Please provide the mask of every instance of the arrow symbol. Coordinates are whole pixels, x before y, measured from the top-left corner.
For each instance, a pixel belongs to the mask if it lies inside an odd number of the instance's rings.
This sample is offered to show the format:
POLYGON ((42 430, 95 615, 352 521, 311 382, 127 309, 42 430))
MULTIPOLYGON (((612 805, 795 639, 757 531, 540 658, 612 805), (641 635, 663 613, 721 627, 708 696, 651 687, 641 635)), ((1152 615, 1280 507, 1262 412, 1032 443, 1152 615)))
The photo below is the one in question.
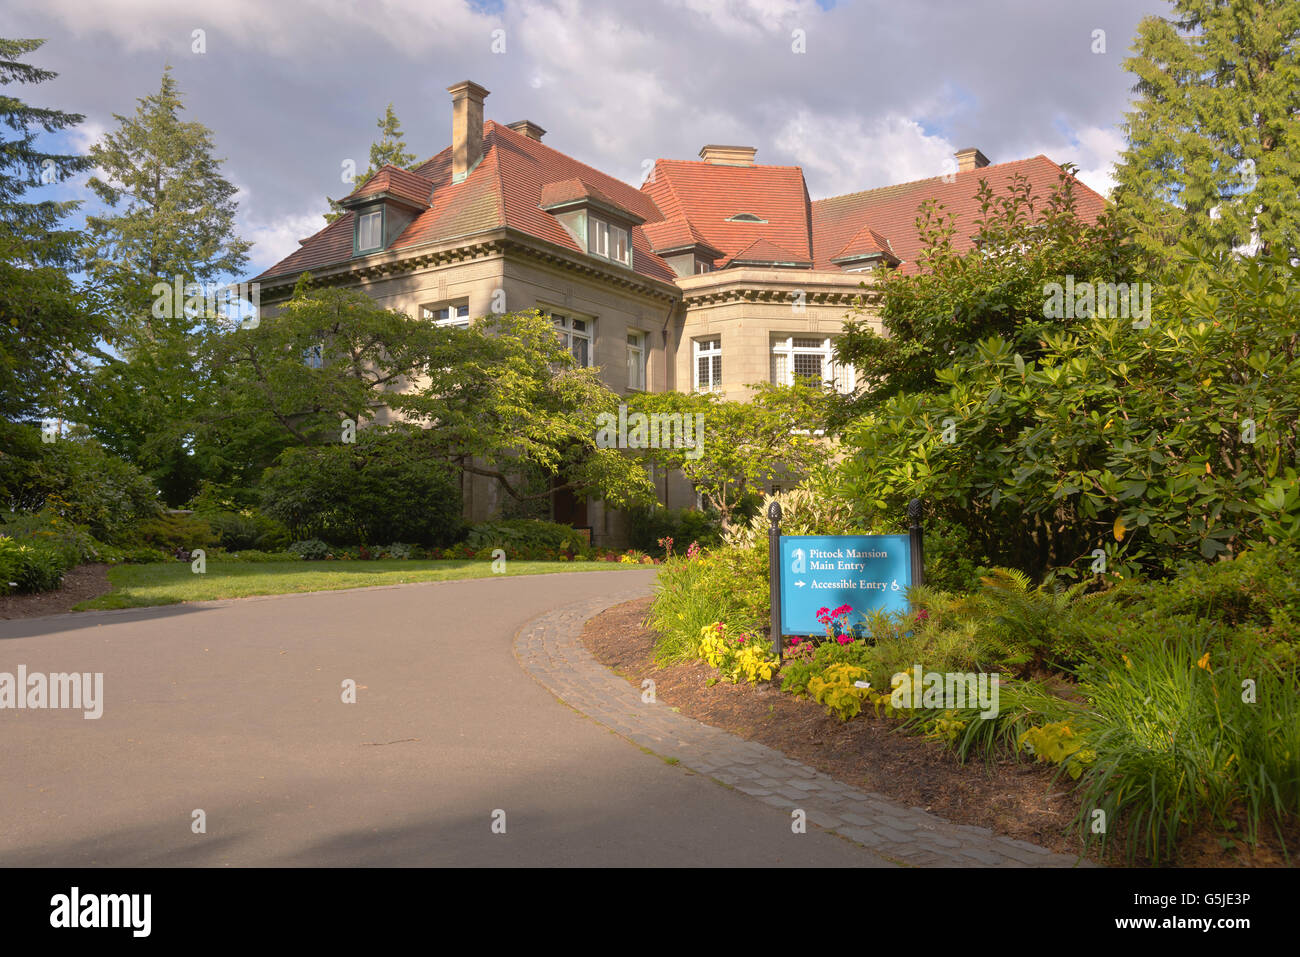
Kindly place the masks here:
POLYGON ((806 583, 801 580, 796 580, 794 584, 798 587, 803 588, 806 583))

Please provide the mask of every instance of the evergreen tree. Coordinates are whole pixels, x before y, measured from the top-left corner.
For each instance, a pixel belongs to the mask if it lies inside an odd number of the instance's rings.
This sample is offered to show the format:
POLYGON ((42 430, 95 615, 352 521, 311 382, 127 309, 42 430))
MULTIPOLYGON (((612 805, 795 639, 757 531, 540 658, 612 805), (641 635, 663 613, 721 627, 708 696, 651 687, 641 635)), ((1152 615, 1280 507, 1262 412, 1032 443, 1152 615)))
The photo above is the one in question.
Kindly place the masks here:
MULTIPOLYGON (((61 182, 88 167, 87 158, 43 151, 36 143, 37 130, 53 133, 71 128, 82 121, 84 116, 31 106, 7 92, 0 96, 0 419, 9 422, 60 413, 60 397, 84 354, 93 350, 99 328, 98 318, 67 273, 75 262, 80 233, 63 227, 62 220, 80 205, 74 201, 23 201, 28 190, 61 182)), ((38 39, 0 39, 0 86, 42 83, 57 74, 20 61, 45 43, 38 39)))
POLYGON ((1137 76, 1135 109, 1127 115, 1128 144, 1117 171, 1116 198, 1144 249, 1160 255, 1183 238, 1224 250, 1245 246, 1265 252, 1275 244, 1293 252, 1300 248, 1300 66, 1297 61, 1297 41, 1300 37, 1300 5, 1293 0, 1171 0, 1175 16, 1143 18, 1125 68, 1137 76))
POLYGON ((88 183, 107 209, 103 215, 87 216, 89 272, 111 306, 111 342, 118 354, 96 370, 95 381, 82 398, 84 419, 107 446, 135 462, 155 479, 170 503, 184 502, 193 491, 202 468, 196 461, 189 428, 205 389, 198 357, 217 317, 210 308, 186 308, 190 294, 238 274, 251 244, 235 236, 236 187, 221 175, 222 160, 215 158, 211 131, 201 123, 181 120, 182 100, 169 66, 164 72, 158 92, 141 98, 134 116, 115 115, 118 126, 90 150, 98 174, 88 183), (175 296, 178 282, 185 298, 175 296))
MULTIPOLYGON (((385 165, 393 165, 402 168, 407 168, 417 160, 416 155, 406 151, 406 145, 399 121, 390 101, 384 115, 376 122, 382 136, 370 146, 368 169, 354 180, 354 187, 359 186, 385 165)), ((328 199, 332 211, 324 216, 327 221, 332 222, 344 213, 337 200, 328 199)))

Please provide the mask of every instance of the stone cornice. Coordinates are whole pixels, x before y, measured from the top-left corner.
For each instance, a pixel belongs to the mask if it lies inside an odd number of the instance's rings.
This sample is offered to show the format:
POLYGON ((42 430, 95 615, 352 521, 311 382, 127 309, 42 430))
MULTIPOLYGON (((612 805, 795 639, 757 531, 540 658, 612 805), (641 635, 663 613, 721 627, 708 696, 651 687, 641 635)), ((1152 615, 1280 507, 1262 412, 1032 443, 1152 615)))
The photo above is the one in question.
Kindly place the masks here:
POLYGON ((369 283, 431 267, 510 255, 557 266, 568 273, 591 277, 604 285, 617 287, 664 301, 677 301, 681 295, 674 284, 642 275, 624 267, 602 263, 508 227, 453 240, 417 246, 292 273, 286 273, 260 280, 262 301, 277 302, 289 298, 302 272, 310 272, 313 285, 331 286, 369 283))
POLYGON ((873 283, 865 282, 860 275, 826 271, 739 268, 724 270, 678 279, 686 308, 733 303, 794 303, 801 292, 806 305, 851 305, 861 300, 871 303, 879 301, 880 293, 873 283))

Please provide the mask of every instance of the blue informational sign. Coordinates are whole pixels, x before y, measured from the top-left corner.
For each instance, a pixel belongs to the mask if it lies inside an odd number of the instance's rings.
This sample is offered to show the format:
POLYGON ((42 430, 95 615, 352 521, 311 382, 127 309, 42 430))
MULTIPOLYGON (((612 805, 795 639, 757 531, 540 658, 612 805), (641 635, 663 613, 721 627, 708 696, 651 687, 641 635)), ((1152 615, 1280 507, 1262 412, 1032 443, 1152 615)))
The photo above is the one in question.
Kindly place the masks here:
POLYGON ((909 610, 905 592, 912 585, 910 542, 908 534, 870 536, 780 536, 780 596, 782 633, 788 635, 824 634, 826 627, 817 620, 817 610, 848 605, 854 610, 847 620, 852 625, 860 621, 860 614, 871 611, 904 612, 909 610))

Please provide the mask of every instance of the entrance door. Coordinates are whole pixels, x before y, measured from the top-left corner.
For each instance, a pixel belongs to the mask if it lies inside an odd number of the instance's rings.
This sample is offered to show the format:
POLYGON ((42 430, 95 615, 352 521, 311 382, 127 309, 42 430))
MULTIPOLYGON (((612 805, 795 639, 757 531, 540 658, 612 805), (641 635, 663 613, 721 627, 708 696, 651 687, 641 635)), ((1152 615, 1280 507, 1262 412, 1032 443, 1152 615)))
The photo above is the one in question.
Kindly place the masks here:
MULTIPOLYGON (((552 499, 553 522, 570 525, 576 527, 588 527, 588 504, 586 500, 578 498, 570 489, 560 489, 553 494, 552 499)), ((564 484, 565 480, 557 477, 553 482, 552 489, 564 484)))

